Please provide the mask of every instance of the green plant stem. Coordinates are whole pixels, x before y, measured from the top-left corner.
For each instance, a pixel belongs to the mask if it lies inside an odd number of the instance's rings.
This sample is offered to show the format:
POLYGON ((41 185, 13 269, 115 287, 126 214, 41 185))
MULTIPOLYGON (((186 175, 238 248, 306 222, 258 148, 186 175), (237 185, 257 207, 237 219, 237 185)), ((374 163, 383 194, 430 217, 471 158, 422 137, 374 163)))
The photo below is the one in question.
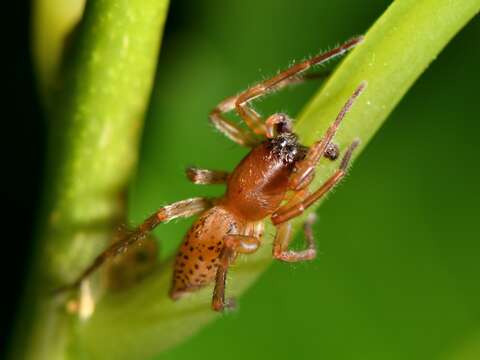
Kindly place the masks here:
MULTIPOLYGON (((369 85, 346 118, 335 140, 342 150, 356 138, 361 138, 363 148, 380 127, 387 117, 409 88, 454 36, 479 10, 480 4, 478 0, 396 0, 366 34, 365 41, 349 55, 299 117, 296 128, 304 143, 309 144, 319 138, 330 122, 334 119, 342 105, 361 81, 366 80, 369 85)), ((92 318, 84 324, 78 324, 78 346, 85 350, 92 359, 135 359, 147 358, 182 341, 219 315, 212 312, 209 307, 211 288, 203 289, 190 298, 174 303, 167 296, 172 267, 167 264, 153 276, 132 290, 119 295, 109 295, 103 298, 92 318)), ((266 237, 264 246, 256 254, 239 259, 230 276, 234 279, 228 285, 228 294, 238 296, 254 282, 271 261, 270 237, 266 237)), ((338 164, 324 162, 319 166, 313 188, 327 179, 338 164)), ((355 156, 359 155, 360 151, 356 151, 355 156)))
MULTIPOLYGON (((56 302, 50 293, 53 288, 72 280, 110 239, 118 219, 124 216, 124 195, 137 161, 139 138, 154 76, 161 36, 168 8, 168 0, 123 1, 109 0, 95 0, 86 2, 83 17, 73 30, 73 22, 48 28, 44 21, 37 21, 34 31, 43 32, 35 35, 37 50, 51 38, 54 54, 35 50, 39 79, 48 111, 49 143, 44 205, 40 221, 38 243, 34 254, 32 275, 25 299, 22 318, 13 347, 13 359, 64 359, 81 357, 80 353, 73 351, 75 339, 74 330, 61 302, 56 302)), ((40 17, 57 18, 48 12, 57 10, 53 1, 38 0, 37 9, 40 17)))

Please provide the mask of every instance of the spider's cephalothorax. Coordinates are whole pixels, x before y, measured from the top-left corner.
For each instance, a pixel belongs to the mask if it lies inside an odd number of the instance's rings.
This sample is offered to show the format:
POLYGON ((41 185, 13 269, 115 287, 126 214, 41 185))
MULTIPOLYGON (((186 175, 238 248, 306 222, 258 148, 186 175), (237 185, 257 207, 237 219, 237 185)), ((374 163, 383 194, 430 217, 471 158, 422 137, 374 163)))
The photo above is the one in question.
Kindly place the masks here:
POLYGON ((273 255, 276 259, 289 262, 310 260, 317 256, 311 228, 313 218, 309 217, 305 225, 307 248, 301 251, 288 250, 292 237, 290 220, 298 216, 337 184, 344 176, 353 151, 359 142, 355 141, 347 147, 338 168, 320 188, 310 192, 308 187, 315 175, 315 169, 322 156, 334 161, 339 157, 340 149, 331 142, 342 120, 356 99, 366 86, 365 82, 361 83, 347 101, 321 139, 308 148, 300 144, 292 129, 292 122, 285 114, 275 113, 263 121, 251 105, 251 100, 303 79, 303 73, 312 66, 341 55, 358 44, 363 38, 357 37, 336 48, 293 66, 271 78, 221 102, 210 114, 210 120, 218 130, 235 142, 251 149, 231 173, 226 172, 194 168, 187 169, 187 179, 197 184, 226 184, 226 193, 218 199, 194 198, 181 201, 162 207, 133 231, 105 250, 91 264, 69 288, 77 286, 107 259, 146 237, 158 224, 180 217, 185 217, 200 214, 187 233, 176 257, 170 297, 175 299, 213 282, 215 286, 211 307, 219 312, 233 303, 225 300, 225 287, 227 270, 238 254, 248 254, 256 251, 262 243, 264 220, 270 219, 277 229, 273 247, 273 255), (224 117, 224 113, 235 110, 248 126, 249 131, 243 129, 224 117))

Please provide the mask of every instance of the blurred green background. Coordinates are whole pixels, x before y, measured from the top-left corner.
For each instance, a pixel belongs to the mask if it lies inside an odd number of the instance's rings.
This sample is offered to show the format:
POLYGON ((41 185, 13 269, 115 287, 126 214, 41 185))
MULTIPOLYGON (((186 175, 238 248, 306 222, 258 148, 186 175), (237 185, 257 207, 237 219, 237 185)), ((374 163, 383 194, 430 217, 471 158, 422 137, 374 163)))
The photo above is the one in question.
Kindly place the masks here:
MULTIPOLYGON (((276 262, 240 300, 239 310, 222 318, 204 329, 192 339, 161 355, 157 359, 323 358, 328 359, 480 359, 480 245, 477 221, 480 200, 478 157, 478 66, 480 59, 480 25, 475 19, 451 43, 409 92, 353 167, 350 175, 321 208, 315 231, 321 255, 312 263, 292 265, 276 262)), ((213 129, 207 121, 208 112, 222 99, 298 60, 366 31, 391 1, 307 1, 265 0, 188 2, 176 0, 172 2, 160 58, 157 77, 144 132, 139 169, 130 193, 131 219, 136 223, 160 205, 195 195, 221 194, 222 188, 193 186, 184 179, 183 169, 188 165, 231 170, 246 151, 231 143, 213 129)), ((258 107, 264 113, 281 110, 295 116, 320 84, 314 82, 292 88, 261 103, 258 107)), ((164 258, 173 252, 190 223, 183 221, 162 226, 156 233, 162 242, 164 258)))

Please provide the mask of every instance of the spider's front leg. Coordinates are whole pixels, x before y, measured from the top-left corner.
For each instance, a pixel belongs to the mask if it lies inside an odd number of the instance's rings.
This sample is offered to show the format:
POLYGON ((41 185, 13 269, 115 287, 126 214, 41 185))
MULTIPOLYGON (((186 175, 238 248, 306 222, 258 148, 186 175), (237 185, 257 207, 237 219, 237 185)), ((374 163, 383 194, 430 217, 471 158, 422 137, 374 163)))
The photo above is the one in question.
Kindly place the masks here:
POLYGON ((330 126, 321 140, 315 143, 309 150, 305 158, 296 165, 296 171, 291 177, 289 186, 291 190, 295 191, 296 195, 283 206, 274 213, 271 218, 274 225, 279 225, 303 213, 305 209, 312 205, 334 187, 345 175, 353 152, 359 144, 359 140, 356 140, 350 145, 342 159, 340 166, 336 171, 321 187, 311 194, 308 193, 307 187, 313 179, 315 168, 321 157, 327 153, 332 140, 341 122, 351 107, 358 96, 362 93, 366 86, 366 82, 362 82, 357 88, 344 105, 335 120, 330 126))
POLYGON ((335 172, 321 187, 311 194, 305 191, 299 192, 305 196, 295 196, 272 215, 271 219, 274 225, 280 225, 302 214, 306 209, 312 205, 332 189, 336 185, 338 184, 345 175, 353 152, 359 144, 359 140, 355 140, 347 150, 343 158, 339 167, 335 172))
POLYGON ((329 127, 322 138, 322 139, 313 144, 309 150, 304 160, 300 161, 296 166, 296 173, 290 178, 290 188, 295 191, 296 191, 306 188, 313 179, 315 168, 322 156, 325 156, 330 150, 332 145, 331 141, 336 133, 340 124, 351 107, 360 94, 364 91, 367 85, 367 81, 363 81, 356 89, 344 105, 333 123, 329 127))

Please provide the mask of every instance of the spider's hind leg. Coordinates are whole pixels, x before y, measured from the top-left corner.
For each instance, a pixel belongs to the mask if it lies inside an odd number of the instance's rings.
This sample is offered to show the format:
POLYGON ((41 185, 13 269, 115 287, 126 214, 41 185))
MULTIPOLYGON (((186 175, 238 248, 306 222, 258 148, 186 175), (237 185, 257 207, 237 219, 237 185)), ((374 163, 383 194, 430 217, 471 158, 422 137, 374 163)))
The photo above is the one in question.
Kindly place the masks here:
POLYGON ((163 207, 158 210, 132 231, 125 233, 120 239, 113 243, 97 256, 89 266, 71 283, 56 289, 53 294, 60 293, 78 288, 82 283, 86 279, 95 271, 111 258, 126 251, 134 245, 146 239, 154 228, 160 224, 178 218, 184 217, 189 217, 204 211, 212 206, 212 200, 205 198, 197 197, 179 201, 163 207))

